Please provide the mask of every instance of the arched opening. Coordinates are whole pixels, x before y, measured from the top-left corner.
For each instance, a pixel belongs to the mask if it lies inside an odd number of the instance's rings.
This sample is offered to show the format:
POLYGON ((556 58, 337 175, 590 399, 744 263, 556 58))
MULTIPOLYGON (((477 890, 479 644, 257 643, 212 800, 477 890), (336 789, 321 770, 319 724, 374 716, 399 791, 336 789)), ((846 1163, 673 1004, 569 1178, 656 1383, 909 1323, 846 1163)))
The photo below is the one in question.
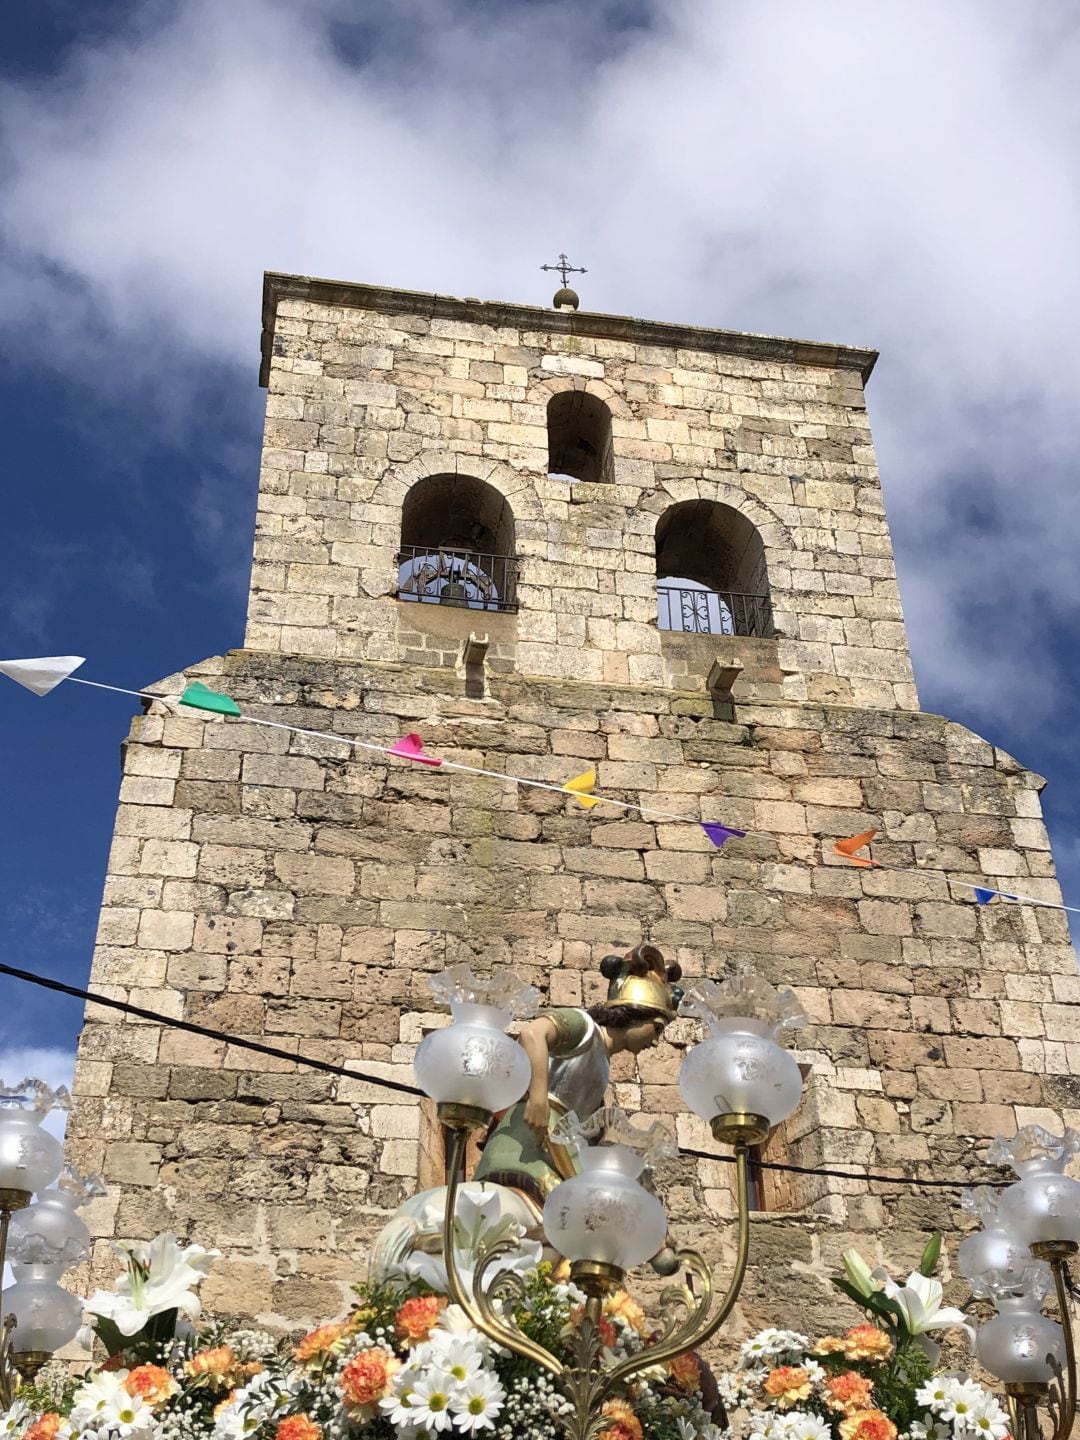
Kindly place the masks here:
POLYGON ((516 568, 513 511, 504 497, 492 486, 472 476, 442 474, 419 480, 409 491, 403 504, 397 597, 401 600, 501 611, 516 610, 516 568))
POLYGON ((713 501, 693 500, 674 504, 662 513, 656 528, 658 623, 661 630, 765 637, 773 632, 763 540, 754 525, 744 515, 728 505, 713 501))
POLYGON ((609 410, 602 400, 583 391, 571 390, 554 395, 548 404, 547 415, 549 451, 548 474, 581 481, 609 482, 613 480, 611 421, 609 410))

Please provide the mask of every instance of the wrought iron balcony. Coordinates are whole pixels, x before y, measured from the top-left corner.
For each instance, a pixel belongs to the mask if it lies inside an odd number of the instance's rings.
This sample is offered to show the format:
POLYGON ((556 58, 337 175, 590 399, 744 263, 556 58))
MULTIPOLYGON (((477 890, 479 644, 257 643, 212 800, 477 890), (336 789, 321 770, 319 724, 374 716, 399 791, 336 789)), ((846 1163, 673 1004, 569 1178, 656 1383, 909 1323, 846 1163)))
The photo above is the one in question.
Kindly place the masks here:
POLYGON ((397 598, 401 600, 504 612, 516 610, 517 559, 513 556, 488 554, 440 546, 413 545, 402 547, 398 554, 399 576, 397 598))
POLYGON ((768 595, 717 591, 662 584, 657 586, 658 604, 658 625, 661 630, 706 634, 762 637, 772 634, 771 607, 768 595))

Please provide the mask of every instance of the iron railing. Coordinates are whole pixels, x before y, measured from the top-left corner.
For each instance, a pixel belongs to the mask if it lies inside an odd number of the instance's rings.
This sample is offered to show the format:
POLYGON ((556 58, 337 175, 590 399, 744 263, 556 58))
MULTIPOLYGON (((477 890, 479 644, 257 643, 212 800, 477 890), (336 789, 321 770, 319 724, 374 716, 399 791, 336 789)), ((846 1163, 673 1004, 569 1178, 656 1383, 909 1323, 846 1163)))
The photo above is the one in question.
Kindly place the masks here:
POLYGON ((657 586, 658 604, 658 625, 661 630, 708 634, 762 637, 770 635, 772 630, 770 601, 768 595, 722 592, 661 584, 657 586))
POLYGON ((397 557, 399 572, 397 598, 404 601, 414 601, 496 611, 516 611, 517 557, 489 554, 433 545, 402 546, 397 557))

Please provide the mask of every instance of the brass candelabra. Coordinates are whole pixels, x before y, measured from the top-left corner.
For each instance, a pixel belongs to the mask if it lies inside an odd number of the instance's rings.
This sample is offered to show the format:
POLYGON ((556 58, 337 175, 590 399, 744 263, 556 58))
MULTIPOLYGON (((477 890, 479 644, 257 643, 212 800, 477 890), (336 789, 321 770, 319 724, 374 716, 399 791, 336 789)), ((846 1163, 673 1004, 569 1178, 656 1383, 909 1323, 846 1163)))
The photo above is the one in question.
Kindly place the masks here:
POLYGON ((660 1296, 661 1336, 637 1353, 611 1363, 604 1360, 600 1323, 604 1296, 624 1283, 624 1271, 613 1264, 582 1259, 571 1263, 571 1281, 586 1294, 583 1319, 569 1346, 573 1358, 569 1364, 523 1333, 507 1318, 524 1299, 525 1285, 522 1275, 510 1270, 493 1271, 493 1266, 520 1243, 512 1237, 479 1246, 472 1295, 463 1283, 454 1254, 454 1220, 464 1158, 471 1130, 489 1123, 490 1115, 482 1109, 449 1103, 438 1106, 438 1119, 451 1133, 443 1230, 443 1251, 451 1297, 467 1315, 472 1325, 490 1340, 538 1364, 552 1376, 573 1408, 566 1424, 570 1440, 593 1440, 604 1424, 603 1405, 617 1387, 642 1371, 664 1364, 704 1344, 723 1326, 734 1306, 745 1278, 750 1248, 749 1150, 768 1136, 769 1122, 757 1114, 723 1114, 712 1123, 715 1137, 734 1147, 737 1208, 737 1249, 734 1268, 722 1298, 715 1304, 716 1288, 712 1272, 700 1252, 686 1247, 675 1254, 686 1280, 667 1286, 660 1296))

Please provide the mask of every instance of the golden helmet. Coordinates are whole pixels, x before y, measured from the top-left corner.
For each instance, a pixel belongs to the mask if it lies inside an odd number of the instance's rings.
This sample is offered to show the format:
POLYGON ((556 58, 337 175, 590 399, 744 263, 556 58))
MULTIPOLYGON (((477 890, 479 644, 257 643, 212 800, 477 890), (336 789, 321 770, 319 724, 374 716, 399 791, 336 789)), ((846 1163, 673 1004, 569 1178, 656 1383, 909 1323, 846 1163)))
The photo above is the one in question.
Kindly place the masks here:
POLYGON ((624 957, 612 955, 604 957, 600 965, 601 974, 609 981, 607 1005, 629 1005, 656 1012, 669 1021, 675 1018, 682 992, 674 982, 681 978, 681 968, 676 964, 666 966, 662 953, 654 946, 646 944, 631 951, 624 957))

